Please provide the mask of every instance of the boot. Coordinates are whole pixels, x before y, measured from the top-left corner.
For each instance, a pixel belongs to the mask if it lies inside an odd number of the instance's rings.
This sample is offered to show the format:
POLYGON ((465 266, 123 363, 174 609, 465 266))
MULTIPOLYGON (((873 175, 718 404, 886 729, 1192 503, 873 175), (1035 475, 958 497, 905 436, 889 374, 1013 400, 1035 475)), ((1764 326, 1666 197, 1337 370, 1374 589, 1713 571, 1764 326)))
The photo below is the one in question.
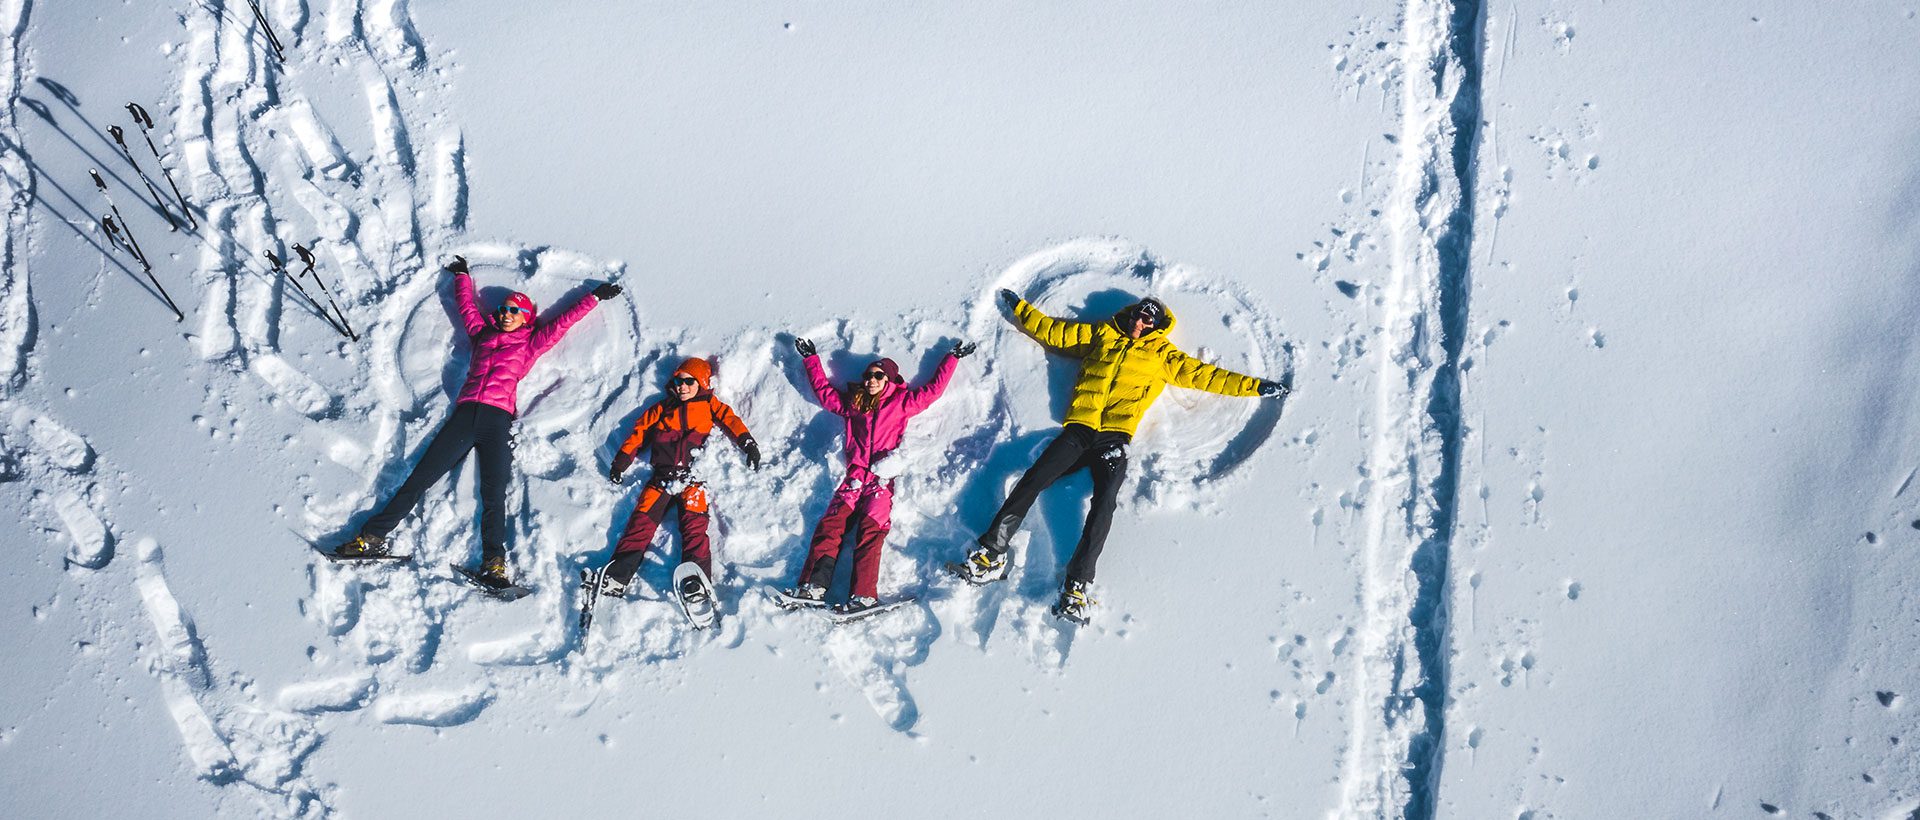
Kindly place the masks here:
POLYGON ((498 588, 508 587, 513 585, 507 573, 507 564, 504 556, 496 555, 491 555, 484 558, 479 569, 479 574, 482 580, 489 585, 498 588))
POLYGON ((965 560, 958 567, 959 575, 969 583, 978 585, 1000 580, 1007 575, 1009 563, 1005 552, 983 545, 972 548, 965 560))
POLYGON ((1069 579, 1064 584, 1058 600, 1051 610, 1055 616, 1084 626, 1089 622, 1091 608, 1096 602, 1089 597, 1090 586, 1085 582, 1069 579))
POLYGON ((390 552, 384 537, 361 534, 340 546, 335 550, 335 554, 341 557, 360 558, 374 558, 387 556, 390 552))
POLYGON ((877 606, 879 602, 877 598, 856 595, 850 597, 847 601, 832 608, 834 612, 841 615, 851 615, 859 613, 877 606))

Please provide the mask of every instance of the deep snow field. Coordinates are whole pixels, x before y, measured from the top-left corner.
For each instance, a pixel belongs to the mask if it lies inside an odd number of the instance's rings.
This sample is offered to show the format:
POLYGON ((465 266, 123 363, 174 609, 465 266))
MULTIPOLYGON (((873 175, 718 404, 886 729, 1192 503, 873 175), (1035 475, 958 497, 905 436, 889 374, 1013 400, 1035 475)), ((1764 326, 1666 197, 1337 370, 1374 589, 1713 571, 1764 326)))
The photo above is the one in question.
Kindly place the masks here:
POLYGON ((496 0, 261 0, 284 62, 245 0, 0 0, 0 180, 6 187, 0 341, 0 817, 441 816, 1553 818, 1920 818, 1920 350, 1920 2, 778 3, 519 3, 496 0), (1087 627, 1047 614, 1086 507, 1084 473, 1041 496, 1009 581, 976 590, 944 574, 1059 426, 1076 362, 1043 354, 992 298, 1004 286, 1057 315, 1098 319, 1146 294, 1171 305, 1181 348, 1244 373, 1295 381, 1284 403, 1169 389, 1141 427, 1087 627), (467 363, 442 262, 469 257, 485 302, 521 289, 550 311, 607 279, 627 290, 589 315, 522 383, 510 512, 514 572, 537 594, 501 604, 457 582, 446 565, 477 559, 478 505, 469 462, 393 536, 413 565, 334 566, 308 548, 348 538, 445 420, 467 363), (839 476, 840 421, 817 407, 790 343, 815 339, 838 381, 885 354, 923 380, 955 339, 979 341, 944 397, 910 426, 881 589, 917 604, 849 626, 774 607, 839 476), (691 632, 667 592, 679 536, 667 525, 628 600, 603 602, 590 635, 577 629, 578 570, 605 561, 639 491, 605 481, 610 454, 682 356, 717 360, 716 392, 740 411, 769 456, 755 472, 725 443, 707 451, 722 628, 691 632), (110 197, 184 321, 104 228, 110 197), (198 222, 169 231, 166 168, 198 222), (271 269, 310 245, 320 281, 271 269), (150 111, 157 159, 125 107, 150 111), (330 330, 331 300, 359 338, 330 330))

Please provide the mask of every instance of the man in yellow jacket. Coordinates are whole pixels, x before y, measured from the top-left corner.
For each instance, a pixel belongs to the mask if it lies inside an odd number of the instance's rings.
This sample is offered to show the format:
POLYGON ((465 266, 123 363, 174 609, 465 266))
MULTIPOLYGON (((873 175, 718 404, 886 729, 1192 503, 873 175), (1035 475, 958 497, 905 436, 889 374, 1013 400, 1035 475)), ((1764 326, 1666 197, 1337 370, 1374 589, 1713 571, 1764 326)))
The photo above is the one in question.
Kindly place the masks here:
POLYGON ((1093 602, 1086 594, 1108 532, 1127 464, 1127 446, 1143 415, 1168 384, 1231 396, 1282 397, 1288 390, 1282 384, 1236 373, 1189 357, 1167 339, 1175 319, 1162 302, 1148 297, 1097 324, 1050 318, 1008 289, 999 293, 1022 329, 1048 349, 1083 360, 1063 430, 1019 480, 972 552, 955 570, 970 583, 983 584, 1006 577, 1008 544, 1041 491, 1062 477, 1081 468, 1090 469, 1093 485, 1092 499, 1083 532, 1067 569, 1061 595, 1052 612, 1058 616, 1084 625, 1093 602))

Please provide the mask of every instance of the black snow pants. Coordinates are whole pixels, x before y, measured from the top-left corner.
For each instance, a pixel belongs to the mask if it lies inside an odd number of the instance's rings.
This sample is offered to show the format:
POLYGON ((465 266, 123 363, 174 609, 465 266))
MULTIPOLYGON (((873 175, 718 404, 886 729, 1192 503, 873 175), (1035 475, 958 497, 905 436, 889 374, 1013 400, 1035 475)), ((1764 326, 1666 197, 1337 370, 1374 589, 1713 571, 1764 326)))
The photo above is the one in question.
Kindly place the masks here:
POLYGON ((464 402, 457 405, 450 417, 435 435, 410 474, 384 506, 361 527, 361 534, 385 538, 417 506, 424 492, 462 462, 470 451, 478 451, 479 484, 482 510, 481 537, 484 557, 505 556, 507 535, 505 501, 511 472, 513 442, 511 428, 514 416, 506 410, 478 402, 464 402))
POLYGON ((1081 537, 1066 570, 1067 580, 1090 582, 1094 579, 1096 564, 1110 530, 1118 492, 1126 473, 1129 434, 1115 431, 1099 432, 1081 424, 1068 424, 1016 484, 978 543, 997 553, 1004 553, 1039 494, 1062 477, 1083 468, 1089 469, 1093 484, 1090 506, 1081 537))

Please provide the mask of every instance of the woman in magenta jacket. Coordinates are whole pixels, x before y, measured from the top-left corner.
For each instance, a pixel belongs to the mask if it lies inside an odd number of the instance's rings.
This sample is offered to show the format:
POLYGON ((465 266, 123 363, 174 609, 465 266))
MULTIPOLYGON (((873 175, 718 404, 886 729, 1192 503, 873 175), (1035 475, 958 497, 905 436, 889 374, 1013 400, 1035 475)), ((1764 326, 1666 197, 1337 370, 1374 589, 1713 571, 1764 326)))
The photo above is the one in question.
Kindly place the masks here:
POLYGON ((842 540, 855 517, 858 522, 850 598, 836 610, 851 614, 877 605, 877 577, 883 543, 889 530, 894 475, 883 467, 877 474, 874 468, 899 446, 908 420, 925 409, 943 393, 959 361, 974 350, 974 344, 957 342, 927 384, 908 389, 893 359, 880 358, 865 368, 861 381, 850 384, 843 394, 828 378, 809 339, 795 339, 795 349, 803 358, 814 391, 825 410, 845 418, 847 472, 813 534, 811 547, 795 588, 784 592, 792 606, 824 606, 827 588, 831 583, 842 540))
POLYGON ((458 256, 445 268, 454 274, 455 296, 462 328, 467 333, 472 353, 466 380, 456 399, 454 411, 429 444, 411 473, 388 501, 364 523, 358 535, 335 552, 344 557, 378 557, 390 552, 385 537, 416 507, 423 493, 465 459, 469 452, 477 450, 482 511, 482 574, 491 585, 507 587, 505 498, 512 462, 511 424, 517 412, 517 385, 539 358, 557 344, 567 331, 601 301, 621 294, 620 286, 604 282, 549 322, 538 323, 535 303, 523 293, 514 292, 489 316, 479 308, 465 259, 458 256))

